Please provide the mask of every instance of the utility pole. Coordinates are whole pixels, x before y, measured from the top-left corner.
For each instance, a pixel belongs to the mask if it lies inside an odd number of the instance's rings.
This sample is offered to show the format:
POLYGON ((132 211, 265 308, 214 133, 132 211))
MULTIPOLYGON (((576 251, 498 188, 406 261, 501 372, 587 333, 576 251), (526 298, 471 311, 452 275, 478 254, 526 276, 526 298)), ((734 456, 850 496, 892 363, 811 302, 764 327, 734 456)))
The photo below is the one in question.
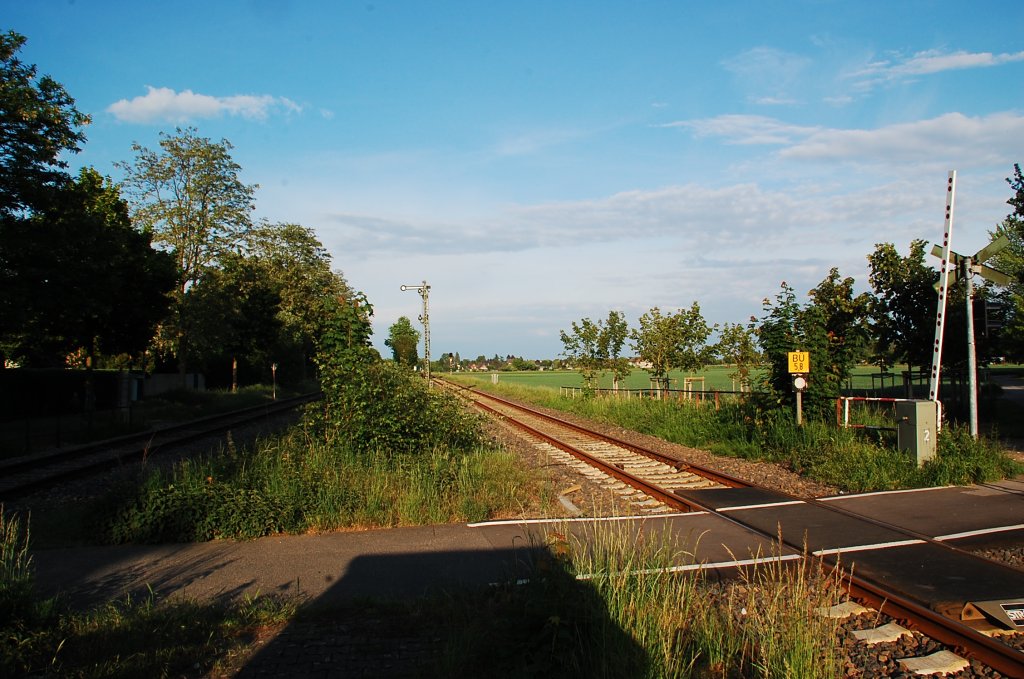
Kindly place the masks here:
POLYGON ((973 439, 978 439, 978 399, 977 368, 973 308, 972 257, 964 257, 962 263, 963 277, 965 281, 966 289, 967 356, 968 362, 970 433, 973 439))
POLYGON ((429 295, 430 287, 424 279, 421 285, 403 285, 399 288, 403 291, 412 290, 418 290, 422 298, 422 313, 419 319, 423 324, 424 329, 425 376, 429 388, 431 383, 430 366, 430 338, 429 315, 429 295))

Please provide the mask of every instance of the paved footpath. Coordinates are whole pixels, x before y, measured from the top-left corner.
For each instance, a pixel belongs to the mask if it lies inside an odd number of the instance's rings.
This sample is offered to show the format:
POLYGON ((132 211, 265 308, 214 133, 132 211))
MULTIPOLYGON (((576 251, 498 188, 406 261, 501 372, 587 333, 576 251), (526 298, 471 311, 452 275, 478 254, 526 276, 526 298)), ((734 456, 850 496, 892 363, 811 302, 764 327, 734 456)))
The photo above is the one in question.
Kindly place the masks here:
POLYGON ((64 592, 80 607, 153 591, 160 596, 181 596, 192 600, 225 602, 256 594, 296 595, 326 603, 342 602, 361 597, 399 597, 426 594, 432 587, 462 584, 484 584, 499 580, 515 566, 516 560, 529 557, 527 550, 499 549, 488 540, 486 531, 471 531, 463 525, 436 526, 313 535, 274 536, 250 541, 221 540, 194 544, 108 546, 37 550, 32 554, 37 584, 44 593, 64 592))
POLYGON ((162 597, 227 603, 250 595, 297 595, 314 606, 334 607, 327 616, 295 621, 267 638, 257 638, 248 655, 210 678, 255 679, 266 677, 417 677, 438 653, 436 634, 409 629, 386 617, 377 620, 367 600, 401 600, 437 592, 517 580, 554 563, 545 542, 563 540, 571 533, 584 542, 596 530, 605 534, 635 536, 638 530, 655 545, 671 536, 682 550, 682 559, 710 562, 729 561, 752 548, 769 555, 774 545, 720 518, 701 513, 651 518, 464 524, 294 536, 276 536, 245 542, 225 540, 196 544, 91 547, 36 550, 33 554, 37 586, 47 594, 65 593, 73 605, 83 608, 113 600, 145 598, 150 590, 162 597))
POLYGON ((314 535, 275 536, 249 541, 222 540, 193 544, 106 546, 35 550, 33 556, 37 586, 46 594, 64 593, 82 607, 154 591, 158 596, 181 596, 191 600, 228 602, 252 595, 298 595, 316 603, 341 604, 362 598, 394 599, 421 596, 434 591, 527 578, 537 560, 552 558, 543 546, 547 533, 584 532, 616 526, 649 534, 672 535, 679 545, 700 544, 700 562, 732 561, 733 555, 746 555, 752 549, 768 555, 774 546, 719 518, 702 513, 634 519, 578 520, 567 522, 496 522, 473 525, 458 524, 314 535))

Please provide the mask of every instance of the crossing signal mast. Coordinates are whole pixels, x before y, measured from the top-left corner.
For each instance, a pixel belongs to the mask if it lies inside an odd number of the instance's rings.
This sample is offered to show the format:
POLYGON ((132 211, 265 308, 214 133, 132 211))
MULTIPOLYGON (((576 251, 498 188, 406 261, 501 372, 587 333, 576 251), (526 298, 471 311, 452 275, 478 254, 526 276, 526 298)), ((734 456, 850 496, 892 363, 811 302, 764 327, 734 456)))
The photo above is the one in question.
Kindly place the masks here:
POLYGON ((972 276, 977 273, 987 280, 998 285, 1007 285, 1013 280, 1010 276, 982 263, 1009 245, 1009 240, 1004 234, 971 256, 963 256, 951 250, 955 196, 956 170, 948 174, 946 209, 943 244, 932 248, 932 255, 941 257, 940 278, 936 286, 938 298, 932 368, 929 384, 929 399, 936 402, 936 407, 940 408, 938 397, 940 381, 941 360, 948 291, 951 286, 962 279, 966 286, 966 308, 970 427, 971 437, 978 438, 977 387, 977 373, 973 311, 973 287, 972 276))

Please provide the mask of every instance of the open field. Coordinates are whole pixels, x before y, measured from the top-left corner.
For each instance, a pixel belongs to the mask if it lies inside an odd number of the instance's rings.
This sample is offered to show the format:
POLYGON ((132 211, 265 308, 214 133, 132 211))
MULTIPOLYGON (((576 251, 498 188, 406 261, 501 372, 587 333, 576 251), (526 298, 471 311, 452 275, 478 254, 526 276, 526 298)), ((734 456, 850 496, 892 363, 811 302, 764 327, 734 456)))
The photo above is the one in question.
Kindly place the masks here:
MULTIPOLYGON (((471 373, 467 372, 457 373, 460 379, 491 383, 494 374, 500 383, 558 390, 562 387, 583 387, 583 379, 578 372, 566 370, 535 371, 471 373)), ((861 365, 855 369, 846 387, 861 396, 873 391, 872 395, 903 396, 903 372, 907 370, 906 365, 896 365, 882 376, 877 366, 861 365)), ((737 390, 738 386, 730 376, 736 369, 731 366, 710 366, 695 375, 673 370, 669 375, 672 389, 684 389, 684 378, 703 378, 703 385, 698 381, 691 386, 696 391, 705 390, 730 391, 737 390)), ((650 375, 642 369, 634 369, 629 377, 619 384, 621 389, 646 389, 651 387, 650 375)), ((1024 365, 1001 365, 983 369, 979 373, 979 379, 984 383, 988 374, 1024 374, 1024 365)), ((610 374, 604 374, 596 385, 602 389, 612 389, 612 378, 610 374)), ((927 376, 915 380, 916 391, 927 391, 927 376)), ((756 384, 761 372, 755 370, 753 379, 756 384)), ((440 377, 449 373, 438 373, 440 377)), ((925 394, 914 394, 921 398, 925 394)))
MULTIPOLYGON (((556 371, 531 371, 488 373, 458 373, 458 377, 483 382, 491 382, 493 374, 497 374, 499 382, 548 389, 557 390, 561 387, 583 387, 583 380, 579 373, 566 370, 556 371)), ((724 366, 711 366, 697 376, 705 378, 703 389, 726 391, 735 389, 729 374, 736 369, 724 366)), ((646 389, 651 387, 649 374, 645 370, 635 369, 627 379, 620 383, 620 388, 629 389, 646 389)), ((674 370, 670 375, 672 389, 683 389, 684 378, 693 376, 674 370)), ((597 384, 598 388, 612 388, 612 378, 609 373, 601 377, 597 384)), ((699 390, 701 386, 698 382, 693 388, 699 390)), ((446 376, 447 372, 440 375, 446 376)))

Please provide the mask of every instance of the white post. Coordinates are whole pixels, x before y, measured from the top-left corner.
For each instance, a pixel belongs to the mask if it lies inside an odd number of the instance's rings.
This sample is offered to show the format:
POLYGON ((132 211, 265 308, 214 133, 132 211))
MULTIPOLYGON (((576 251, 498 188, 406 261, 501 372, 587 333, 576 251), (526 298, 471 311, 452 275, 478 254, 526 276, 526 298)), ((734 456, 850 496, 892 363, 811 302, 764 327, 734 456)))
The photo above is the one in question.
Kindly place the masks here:
POLYGON ((955 196, 956 170, 949 171, 947 183, 947 194, 942 252, 936 320, 936 328, 933 349, 933 357, 931 375, 929 385, 929 399, 938 402, 938 394, 940 382, 941 361, 947 296, 949 284, 949 275, 955 196))

